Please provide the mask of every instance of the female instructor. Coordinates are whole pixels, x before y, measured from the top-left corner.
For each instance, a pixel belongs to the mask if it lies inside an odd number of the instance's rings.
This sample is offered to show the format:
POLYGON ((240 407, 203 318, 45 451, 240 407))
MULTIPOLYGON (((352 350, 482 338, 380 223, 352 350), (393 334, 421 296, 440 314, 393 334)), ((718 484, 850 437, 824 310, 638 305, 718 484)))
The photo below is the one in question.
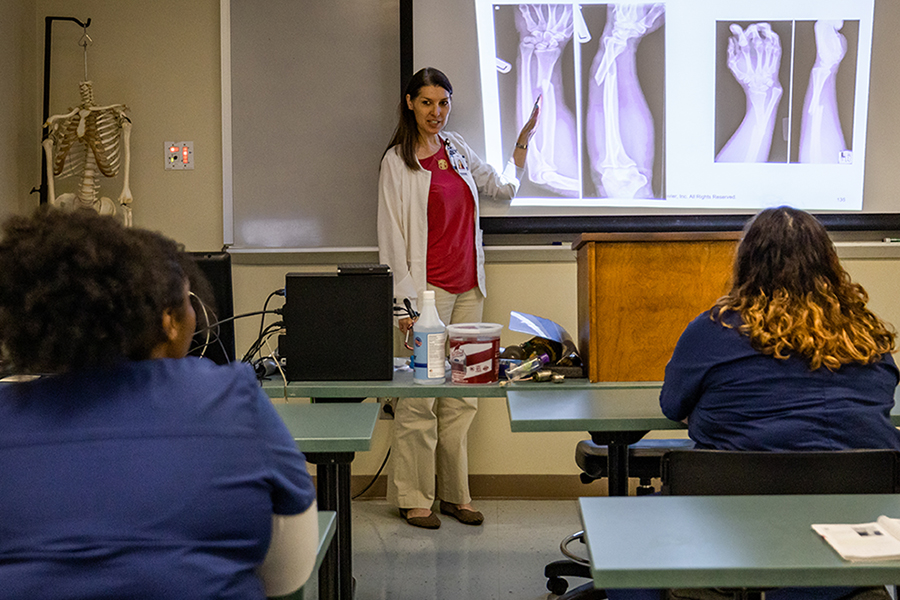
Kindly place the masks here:
MULTIPOLYGON (((381 162, 377 227, 381 262, 390 266, 394 276, 394 298, 399 305, 407 298, 414 305, 421 292, 433 289, 439 315, 444 323, 481 322, 485 285, 482 233, 479 226, 479 198, 483 196, 508 203, 518 190, 520 169, 524 168, 529 139, 535 130, 540 109, 537 104, 518 135, 511 160, 501 174, 481 160, 458 134, 444 131, 451 109, 452 87, 447 77, 437 69, 425 68, 413 75, 399 104, 399 123, 381 162)), ((388 499, 397 505, 403 518, 413 526, 436 529, 441 522, 431 509, 436 498, 440 497, 440 511, 468 525, 481 525, 484 516, 472 507, 468 484, 467 433, 477 408, 476 399, 440 398, 403 398, 395 410, 392 468, 388 484, 388 499)), ((397 326, 403 334, 413 326, 412 318, 400 318, 397 326)))

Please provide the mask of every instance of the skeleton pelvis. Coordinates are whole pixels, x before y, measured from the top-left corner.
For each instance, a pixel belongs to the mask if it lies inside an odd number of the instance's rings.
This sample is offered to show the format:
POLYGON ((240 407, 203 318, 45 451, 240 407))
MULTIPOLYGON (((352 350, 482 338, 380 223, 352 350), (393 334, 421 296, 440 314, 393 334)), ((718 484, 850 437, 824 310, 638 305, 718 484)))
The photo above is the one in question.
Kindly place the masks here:
POLYGON ((92 203, 86 203, 80 200, 76 194, 72 193, 65 193, 54 198, 52 204, 57 207, 66 210, 73 210, 77 208, 87 208, 96 210, 100 215, 115 215, 117 211, 116 205, 109 197, 102 197, 96 200, 92 203))

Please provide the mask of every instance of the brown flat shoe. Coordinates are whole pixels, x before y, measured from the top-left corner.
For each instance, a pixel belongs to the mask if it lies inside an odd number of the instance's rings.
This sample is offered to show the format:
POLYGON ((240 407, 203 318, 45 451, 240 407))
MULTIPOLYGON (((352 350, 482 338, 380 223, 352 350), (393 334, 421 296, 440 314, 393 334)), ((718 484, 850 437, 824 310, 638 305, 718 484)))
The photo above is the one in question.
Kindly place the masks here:
POLYGON ((477 526, 482 524, 484 520, 484 516, 481 512, 472 510, 458 508, 456 505, 442 501, 440 503, 440 511, 442 514, 449 515, 453 517, 463 524, 477 526))
POLYGON ((408 514, 410 509, 399 508, 400 516, 413 526, 428 529, 437 529, 440 527, 441 523, 440 519, 432 511, 427 517, 410 517, 408 514))

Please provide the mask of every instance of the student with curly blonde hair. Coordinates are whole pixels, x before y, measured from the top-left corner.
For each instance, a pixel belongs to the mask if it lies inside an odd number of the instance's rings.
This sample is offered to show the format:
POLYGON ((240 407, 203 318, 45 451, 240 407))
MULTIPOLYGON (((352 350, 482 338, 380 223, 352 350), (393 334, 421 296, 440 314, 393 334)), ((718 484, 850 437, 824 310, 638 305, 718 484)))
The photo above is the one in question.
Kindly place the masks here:
MULTIPOLYGON (((664 414, 672 420, 688 420, 689 434, 698 448, 757 451, 832 450, 856 448, 883 448, 900 450, 900 434, 889 419, 900 374, 892 356, 895 338, 894 330, 865 306, 869 298, 861 285, 851 282, 824 227, 812 215, 786 206, 763 210, 747 224, 735 258, 732 289, 711 308, 690 323, 680 338, 666 370, 660 401, 664 414)), ((815 587, 811 588, 782 588, 765 593, 769 600, 819 600, 888 598, 884 588, 815 587)), ((700 598, 731 597, 708 590, 700 598)), ((638 598, 644 596, 611 594, 609 598, 638 598)), ((639 590, 653 596, 658 590, 639 590)))
POLYGON ((765 209, 748 223, 735 258, 732 289, 710 309, 692 322, 683 333, 668 365, 660 400, 663 411, 671 420, 688 420, 690 436, 700 448, 739 450, 810 450, 856 448, 900 448, 900 433, 889 421, 899 374, 893 358, 895 331, 867 308, 868 297, 861 285, 851 282, 824 227, 810 214, 788 207, 765 209))

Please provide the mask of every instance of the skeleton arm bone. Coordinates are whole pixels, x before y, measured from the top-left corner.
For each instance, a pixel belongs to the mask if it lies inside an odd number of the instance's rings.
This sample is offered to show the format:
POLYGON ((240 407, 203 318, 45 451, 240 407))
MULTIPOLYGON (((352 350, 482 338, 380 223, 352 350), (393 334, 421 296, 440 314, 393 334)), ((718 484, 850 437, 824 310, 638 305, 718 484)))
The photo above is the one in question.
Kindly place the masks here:
POLYGON ((51 133, 58 128, 58 122, 62 121, 66 121, 74 116, 80 112, 80 108, 75 108, 68 113, 63 115, 55 115, 48 118, 44 125, 45 128, 49 129, 51 133))
POLYGON ((815 25, 817 52, 817 59, 811 72, 802 115, 799 155, 800 163, 835 163, 839 161, 840 153, 847 149, 837 110, 836 77, 839 65, 846 53, 846 39, 838 31, 844 24, 840 21, 818 21, 815 25))
POLYGON ((132 125, 130 119, 124 117, 121 142, 124 150, 123 181, 123 188, 118 198, 118 202, 123 213, 124 223, 126 227, 132 226, 132 213, 131 204, 133 200, 131 191, 129 178, 130 174, 130 138, 132 125))
POLYGON ((45 167, 47 174, 48 196, 48 200, 50 204, 56 206, 53 161, 53 147, 54 143, 52 137, 48 137, 43 140, 42 145, 45 155, 45 167))

